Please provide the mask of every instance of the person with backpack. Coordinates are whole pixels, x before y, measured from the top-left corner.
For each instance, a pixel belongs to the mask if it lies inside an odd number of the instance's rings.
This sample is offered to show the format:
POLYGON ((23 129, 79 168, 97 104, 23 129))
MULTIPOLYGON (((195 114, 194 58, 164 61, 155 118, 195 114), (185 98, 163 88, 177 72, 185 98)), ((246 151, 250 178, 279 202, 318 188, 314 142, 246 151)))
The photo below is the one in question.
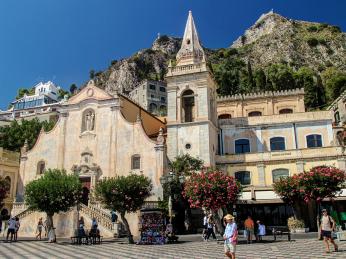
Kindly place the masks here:
POLYGON ((326 246, 326 253, 330 253, 330 250, 328 240, 333 244, 335 252, 339 251, 338 250, 338 247, 334 241, 332 235, 332 231, 336 230, 335 229, 335 222, 333 218, 329 216, 327 210, 325 209, 322 210, 322 215, 320 223, 321 235, 323 239, 326 246))

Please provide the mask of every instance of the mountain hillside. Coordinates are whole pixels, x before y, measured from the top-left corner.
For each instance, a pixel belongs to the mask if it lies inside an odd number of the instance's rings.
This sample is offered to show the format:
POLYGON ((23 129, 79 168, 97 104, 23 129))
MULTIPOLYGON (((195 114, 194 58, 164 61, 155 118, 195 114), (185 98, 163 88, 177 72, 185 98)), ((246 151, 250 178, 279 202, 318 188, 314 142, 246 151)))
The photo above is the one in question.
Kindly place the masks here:
MULTIPOLYGON (((275 90, 281 90, 302 87, 306 90, 307 107, 314 109, 323 107, 337 96, 346 88, 346 34, 342 32, 339 27, 322 23, 299 21, 286 18, 275 13, 270 12, 263 15, 241 36, 229 47, 214 50, 205 48, 209 67, 213 72, 219 87, 218 91, 219 95, 241 94, 254 91, 275 90)), ((163 35, 157 38, 153 43, 151 48, 140 50, 132 56, 118 61, 112 61, 108 69, 99 72, 91 71, 90 78, 94 80, 97 86, 111 93, 117 90, 123 93, 127 93, 137 86, 143 79, 163 80, 170 59, 174 60, 181 44, 181 39, 163 35)))

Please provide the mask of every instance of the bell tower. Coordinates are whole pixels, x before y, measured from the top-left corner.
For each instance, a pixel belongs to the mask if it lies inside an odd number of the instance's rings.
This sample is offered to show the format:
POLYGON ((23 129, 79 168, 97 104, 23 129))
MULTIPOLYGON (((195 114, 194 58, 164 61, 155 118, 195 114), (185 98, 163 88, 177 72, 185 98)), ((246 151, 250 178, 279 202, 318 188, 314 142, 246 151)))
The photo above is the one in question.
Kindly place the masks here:
POLYGON ((217 147, 217 132, 216 91, 216 85, 211 74, 206 65, 206 57, 203 48, 201 47, 191 11, 189 11, 188 17, 183 38, 181 47, 176 56, 176 65, 173 66, 171 60, 168 69, 168 73, 166 74, 168 102, 167 125, 167 138, 168 158, 173 161, 176 156, 187 153, 194 157, 198 157, 204 160, 206 166, 214 166, 217 147))

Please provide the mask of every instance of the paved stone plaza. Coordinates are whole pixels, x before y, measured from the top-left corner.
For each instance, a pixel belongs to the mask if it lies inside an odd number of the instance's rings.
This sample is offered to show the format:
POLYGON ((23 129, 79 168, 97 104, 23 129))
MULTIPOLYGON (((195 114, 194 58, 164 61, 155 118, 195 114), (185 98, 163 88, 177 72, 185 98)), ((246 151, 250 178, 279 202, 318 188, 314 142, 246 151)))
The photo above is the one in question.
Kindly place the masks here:
MULTIPOLYGON (((223 258, 223 245, 214 241, 207 242, 199 241, 193 237, 190 242, 186 237, 186 241, 176 244, 151 246, 139 245, 130 245, 117 241, 107 240, 100 245, 80 245, 72 245, 66 241, 61 241, 55 244, 50 244, 45 241, 40 241, 30 240, 7 243, 1 241, 0 258, 99 258, 181 258, 223 258)), ((339 243, 339 253, 324 254, 323 242, 312 239, 297 239, 290 242, 283 240, 272 242, 256 243, 249 245, 242 243, 237 246, 237 258, 261 259, 276 258, 298 258, 302 259, 331 258, 346 258, 346 241, 339 243)))

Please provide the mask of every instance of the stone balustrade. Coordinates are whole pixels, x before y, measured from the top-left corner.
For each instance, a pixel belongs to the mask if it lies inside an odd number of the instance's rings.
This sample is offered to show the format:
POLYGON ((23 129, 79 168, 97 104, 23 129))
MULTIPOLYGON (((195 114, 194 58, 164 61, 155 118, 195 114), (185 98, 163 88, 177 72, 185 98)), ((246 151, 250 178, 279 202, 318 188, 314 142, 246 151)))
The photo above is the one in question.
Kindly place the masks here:
POLYGON ((228 126, 233 127, 239 127, 259 125, 268 125, 291 122, 290 123, 298 122, 302 122, 324 120, 332 120, 332 116, 330 111, 317 111, 315 112, 304 112, 300 113, 282 114, 269 115, 249 117, 240 117, 228 119, 218 119, 219 126, 223 126, 223 128, 228 126))
POLYGON ((106 215, 106 213, 104 213, 99 209, 95 207, 89 206, 83 205, 85 204, 80 204, 80 212, 84 213, 85 214, 91 218, 95 218, 99 224, 106 228, 110 230, 113 230, 113 224, 109 215, 106 215))
POLYGON ((279 151, 265 152, 253 153, 233 154, 218 156, 216 156, 216 162, 222 164, 237 163, 262 162, 278 160, 296 160, 304 158, 329 157, 339 157, 343 156, 343 147, 322 147, 320 148, 310 148, 279 151))

